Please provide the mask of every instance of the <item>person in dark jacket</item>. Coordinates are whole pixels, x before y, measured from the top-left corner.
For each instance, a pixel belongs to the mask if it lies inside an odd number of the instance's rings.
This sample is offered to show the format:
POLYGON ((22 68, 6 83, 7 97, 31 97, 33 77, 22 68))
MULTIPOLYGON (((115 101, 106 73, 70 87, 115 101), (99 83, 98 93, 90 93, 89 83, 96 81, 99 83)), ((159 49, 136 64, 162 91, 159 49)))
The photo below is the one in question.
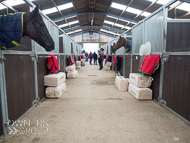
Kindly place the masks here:
POLYGON ((92 62, 91 64, 92 61, 92 57, 93 59, 92 54, 92 52, 89 53, 90 65, 92 65, 92 62))
POLYGON ((100 68, 98 69, 101 70, 103 69, 102 62, 103 64, 102 57, 102 50, 99 50, 98 60, 100 68))
POLYGON ((94 66, 96 64, 97 66, 97 55, 95 51, 93 55, 94 61, 94 66))

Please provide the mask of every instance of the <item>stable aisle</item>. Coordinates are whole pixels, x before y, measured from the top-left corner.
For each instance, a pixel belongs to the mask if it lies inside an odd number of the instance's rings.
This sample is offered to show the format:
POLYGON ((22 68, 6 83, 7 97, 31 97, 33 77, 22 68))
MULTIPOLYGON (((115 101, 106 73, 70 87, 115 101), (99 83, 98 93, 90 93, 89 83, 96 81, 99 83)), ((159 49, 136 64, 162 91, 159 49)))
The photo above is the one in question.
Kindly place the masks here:
POLYGON ((0 142, 7 143, 7 142, 14 143, 81 143, 85 142, 92 143, 171 143, 177 142, 184 143, 190 143, 190 126, 162 107, 153 101, 137 101, 132 95, 127 92, 119 92, 114 83, 115 77, 115 73, 112 71, 98 70, 98 65, 90 65, 86 62, 86 66, 79 69, 79 76, 75 79, 67 79, 66 83, 67 89, 66 93, 59 99, 46 99, 25 116, 20 122, 23 124, 14 127, 19 131, 15 134, 9 134, 2 140, 0 142))

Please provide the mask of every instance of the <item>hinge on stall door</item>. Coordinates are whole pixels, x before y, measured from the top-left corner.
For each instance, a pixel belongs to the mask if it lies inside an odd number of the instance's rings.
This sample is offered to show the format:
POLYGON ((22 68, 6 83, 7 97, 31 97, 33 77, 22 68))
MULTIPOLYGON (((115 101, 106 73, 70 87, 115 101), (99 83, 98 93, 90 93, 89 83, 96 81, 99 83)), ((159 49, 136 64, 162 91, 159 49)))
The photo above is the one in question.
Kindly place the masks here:
POLYGON ((169 55, 162 55, 161 58, 163 58, 164 62, 168 62, 169 60, 169 55))
POLYGON ((0 62, 2 63, 7 59, 3 56, 1 57, 0 58, 0 62))
POLYGON ((34 55, 30 55, 30 60, 32 61, 36 60, 38 63, 38 55, 36 54, 34 55))

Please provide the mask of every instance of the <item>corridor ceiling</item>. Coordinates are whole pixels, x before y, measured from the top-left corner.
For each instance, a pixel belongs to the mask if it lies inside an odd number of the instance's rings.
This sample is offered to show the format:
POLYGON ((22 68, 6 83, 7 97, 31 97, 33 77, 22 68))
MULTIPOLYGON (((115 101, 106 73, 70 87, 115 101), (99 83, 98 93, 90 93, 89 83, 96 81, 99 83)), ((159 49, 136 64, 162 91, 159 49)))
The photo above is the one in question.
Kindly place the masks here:
MULTIPOLYGON (((61 28, 65 31, 68 35, 73 36, 80 34, 84 32, 100 32, 112 36, 116 36, 127 30, 162 6, 171 0, 31 0, 35 5, 40 4, 40 9, 61 28)), ((0 11, 0 15, 4 14, 18 12, 24 12, 29 10, 29 6, 22 0, 1 0, 0 11)), ((190 4, 178 1, 169 7, 168 17, 174 19, 172 18, 177 18, 190 19, 190 4)))

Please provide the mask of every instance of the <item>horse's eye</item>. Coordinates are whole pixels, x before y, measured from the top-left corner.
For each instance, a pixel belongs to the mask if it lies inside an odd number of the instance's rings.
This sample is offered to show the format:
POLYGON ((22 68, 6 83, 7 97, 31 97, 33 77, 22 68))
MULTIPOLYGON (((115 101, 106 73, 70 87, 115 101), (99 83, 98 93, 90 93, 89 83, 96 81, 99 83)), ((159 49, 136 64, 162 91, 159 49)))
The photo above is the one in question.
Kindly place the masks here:
POLYGON ((42 28, 44 25, 44 23, 39 23, 42 28))

